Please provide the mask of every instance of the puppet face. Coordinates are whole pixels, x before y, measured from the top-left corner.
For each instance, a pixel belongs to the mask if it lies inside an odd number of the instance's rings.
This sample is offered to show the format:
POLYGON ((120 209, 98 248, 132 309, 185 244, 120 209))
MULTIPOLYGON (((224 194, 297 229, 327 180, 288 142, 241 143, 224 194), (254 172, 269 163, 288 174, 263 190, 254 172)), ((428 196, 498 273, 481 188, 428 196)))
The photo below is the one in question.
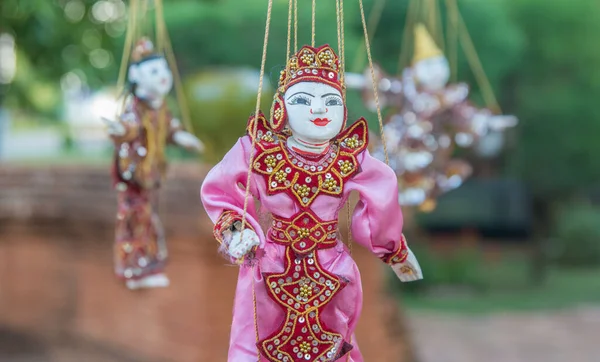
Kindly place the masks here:
POLYGON ((289 126, 294 137, 299 140, 315 144, 326 142, 334 138, 342 129, 345 119, 345 106, 341 94, 336 88, 322 83, 314 82, 301 82, 291 86, 286 92, 284 96, 289 126))
POLYGON ((129 71, 129 81, 134 84, 136 84, 136 95, 141 98, 160 99, 165 97, 170 91, 173 85, 173 75, 165 58, 161 57, 153 59, 147 60, 140 63, 131 65, 129 71))
POLYGON ((422 86, 425 90, 434 91, 443 89, 446 85, 450 76, 450 68, 447 59, 443 56, 437 56, 421 60, 414 64, 415 77, 420 86, 422 86))

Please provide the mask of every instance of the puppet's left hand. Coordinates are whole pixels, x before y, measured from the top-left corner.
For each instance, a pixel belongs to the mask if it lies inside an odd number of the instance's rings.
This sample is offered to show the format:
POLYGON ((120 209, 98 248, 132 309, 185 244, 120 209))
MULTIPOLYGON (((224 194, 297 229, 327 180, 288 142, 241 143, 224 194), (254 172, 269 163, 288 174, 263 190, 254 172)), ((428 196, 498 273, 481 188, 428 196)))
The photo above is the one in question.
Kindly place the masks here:
POLYGON ((392 269, 393 269, 395 273, 402 282, 408 282, 423 279, 421 268, 413 252, 408 248, 408 256, 404 262, 392 265, 392 269))
POLYGON ((519 120, 514 116, 510 115, 494 115, 489 118, 488 125, 489 129, 496 131, 503 131, 508 128, 516 126, 519 120))
POLYGON ((176 144, 189 150, 195 151, 199 153, 203 152, 204 148, 203 144, 200 140, 190 133, 185 131, 178 131, 173 134, 173 140, 176 144))

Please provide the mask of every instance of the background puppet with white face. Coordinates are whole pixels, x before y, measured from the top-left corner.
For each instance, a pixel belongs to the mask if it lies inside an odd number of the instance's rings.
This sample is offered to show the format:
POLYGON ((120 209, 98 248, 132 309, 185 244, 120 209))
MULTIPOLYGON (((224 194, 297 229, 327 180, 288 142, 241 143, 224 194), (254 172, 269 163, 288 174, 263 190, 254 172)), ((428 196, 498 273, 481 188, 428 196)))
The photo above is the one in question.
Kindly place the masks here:
MULTIPOLYGON (((421 205, 426 211, 435 205, 435 199, 439 194, 459 186, 471 173, 471 166, 464 161, 452 159, 454 147, 473 147, 490 132, 498 132, 515 125, 517 121, 513 116, 494 115, 490 110, 477 108, 468 101, 469 89, 465 83, 448 84, 450 73, 448 60, 432 39, 424 25, 420 24, 415 28, 414 51, 412 65, 404 70, 401 79, 386 76, 381 69, 376 69, 382 104, 393 109, 393 114, 388 118, 383 130, 391 165, 398 175, 401 188, 400 203, 404 205, 421 205)), ((381 159, 385 158, 383 146, 380 142, 373 147, 374 154, 381 159)), ((372 105, 373 97, 365 85, 363 93, 367 105, 372 105)))
POLYGON ((180 121, 172 117, 164 100, 173 87, 173 75, 164 56, 154 51, 153 44, 144 37, 136 45, 133 51, 128 73, 131 94, 126 98, 123 110, 116 121, 107 121, 109 134, 114 142, 116 151, 113 168, 114 183, 118 192, 119 208, 117 216, 115 255, 115 270, 118 277, 125 279, 127 286, 131 288, 166 286, 169 282, 164 272, 164 266, 167 254, 163 230, 156 209, 157 190, 161 185, 166 169, 165 147, 169 142, 193 151, 202 151, 203 145, 195 136, 184 130, 180 121))

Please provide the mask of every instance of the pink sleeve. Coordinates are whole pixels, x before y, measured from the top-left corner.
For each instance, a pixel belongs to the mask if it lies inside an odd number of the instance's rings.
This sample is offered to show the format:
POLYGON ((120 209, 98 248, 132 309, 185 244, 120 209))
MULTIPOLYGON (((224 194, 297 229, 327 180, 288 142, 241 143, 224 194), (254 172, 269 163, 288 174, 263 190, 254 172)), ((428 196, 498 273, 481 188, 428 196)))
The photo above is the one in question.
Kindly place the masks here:
MULTIPOLYGON (((214 168, 206 176, 201 188, 201 199, 206 212, 215 225, 214 233, 217 240, 222 243, 222 232, 232 226, 234 222, 241 221, 244 209, 245 189, 247 181, 251 142, 248 136, 243 136, 214 168)), ((264 242, 264 236, 258 221, 254 200, 258 195, 256 185, 252 183, 255 178, 251 177, 251 185, 247 208, 246 217, 247 224, 256 232, 261 241, 261 246, 264 242)))
POLYGON ((367 150, 357 157, 362 170, 346 184, 348 192, 356 190, 359 194, 359 200, 353 213, 351 228, 353 239, 370 250, 377 256, 385 262, 391 264, 402 262, 406 259, 407 253, 406 242, 402 233, 403 223, 403 216, 398 201, 398 187, 396 175, 392 169, 384 163, 372 157, 367 150))

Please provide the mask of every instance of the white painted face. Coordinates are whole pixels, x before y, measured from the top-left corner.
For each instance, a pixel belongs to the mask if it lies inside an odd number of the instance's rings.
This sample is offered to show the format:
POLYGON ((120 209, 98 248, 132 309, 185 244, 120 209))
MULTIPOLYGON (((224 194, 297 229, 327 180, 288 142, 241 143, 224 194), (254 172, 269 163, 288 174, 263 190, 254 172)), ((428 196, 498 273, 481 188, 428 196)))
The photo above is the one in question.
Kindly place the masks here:
POLYGON ((141 98, 146 98, 157 99, 164 98, 170 91, 173 85, 173 76, 166 59, 161 57, 159 58, 148 60, 141 63, 132 65, 129 70, 129 81, 136 84, 136 94, 141 98))
POLYGON ((443 89, 446 85, 450 76, 450 69, 446 57, 440 55, 432 58, 422 60, 414 64, 415 77, 420 86, 422 86, 425 90, 434 91, 443 89))
POLYGON ((334 138, 342 129, 344 122, 344 104, 340 93, 336 88, 322 83, 314 82, 301 82, 291 86, 286 92, 284 96, 289 125, 291 129, 293 137, 299 140, 315 144, 326 142, 334 138))

